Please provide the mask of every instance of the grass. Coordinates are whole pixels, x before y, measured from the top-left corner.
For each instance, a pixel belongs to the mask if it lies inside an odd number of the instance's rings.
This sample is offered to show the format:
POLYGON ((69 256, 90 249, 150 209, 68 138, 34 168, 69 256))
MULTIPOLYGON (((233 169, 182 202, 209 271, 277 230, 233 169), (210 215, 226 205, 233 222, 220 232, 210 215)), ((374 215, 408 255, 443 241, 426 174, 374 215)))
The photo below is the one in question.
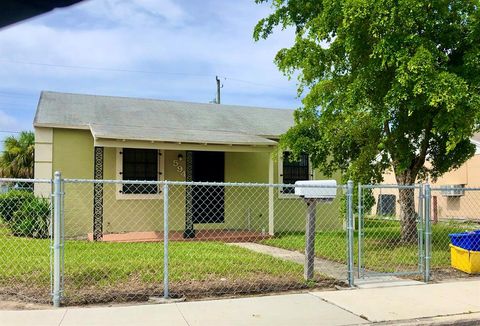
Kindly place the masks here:
MULTIPOLYGON (((163 279, 163 243, 118 243, 92 242, 77 240, 67 240, 65 244, 65 295, 74 299, 77 304, 96 301, 114 301, 119 297, 127 296, 161 294, 163 279)), ((194 290, 210 294, 220 290, 232 293, 254 291, 256 287, 265 289, 268 284, 282 284, 286 287, 306 287, 303 278, 303 265, 277 259, 270 256, 218 242, 170 242, 169 266, 170 270, 169 277, 173 288, 180 292, 194 290)), ((20 291, 37 297, 40 292, 45 300, 49 300, 50 282, 50 240, 22 238, 11 236, 6 228, 0 228, 0 292, 13 292, 20 291)))
MULTIPOLYGON (((310 286, 303 281, 303 266, 219 242, 170 242, 169 272, 171 290, 180 293, 207 295, 276 291, 310 286)), ((65 295, 73 303, 82 303, 144 299, 151 295, 161 295, 163 278, 163 243, 112 243, 69 240, 65 244, 65 295)), ((42 301, 50 301, 50 240, 13 237, 6 228, 0 226, 0 293, 23 294, 42 301)), ((377 271, 403 271, 416 268, 418 260, 417 246, 404 244, 400 240, 400 227, 398 221, 367 219, 365 223, 364 260, 366 268, 377 271)), ((445 268, 450 266, 449 240, 448 234, 478 228, 478 224, 452 223, 434 224, 432 243, 432 268, 445 268)), ((316 236, 315 252, 317 256, 342 263, 346 261, 346 236, 344 231, 318 232, 316 236)), ((305 242, 304 233, 281 233, 274 238, 263 240, 264 244, 292 250, 304 251, 305 242)))
MULTIPOLYGON (((418 263, 418 246, 414 244, 406 244, 401 241, 401 233, 399 221, 372 219, 365 219, 363 262, 366 268, 380 272, 405 271, 414 270, 418 263)), ((479 228, 479 224, 469 223, 442 222, 432 226, 432 249, 431 268, 448 268, 450 264, 449 234, 479 228)), ((333 232, 317 232, 315 242, 315 256, 330 260, 345 263, 347 243, 344 230, 333 232)), ((303 233, 290 233, 279 234, 274 238, 263 240, 264 244, 303 252, 305 247, 305 237, 303 233)), ((354 235, 355 245, 355 264, 358 260, 358 235, 356 231, 354 235)))

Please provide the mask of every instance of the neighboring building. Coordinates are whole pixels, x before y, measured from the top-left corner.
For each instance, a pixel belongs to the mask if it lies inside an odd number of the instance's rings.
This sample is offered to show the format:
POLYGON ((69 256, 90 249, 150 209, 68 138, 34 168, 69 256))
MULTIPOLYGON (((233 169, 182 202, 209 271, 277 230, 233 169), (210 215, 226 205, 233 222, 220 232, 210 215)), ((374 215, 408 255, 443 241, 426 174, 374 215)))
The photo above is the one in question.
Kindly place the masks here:
MULTIPOLYGON (((312 171, 308 157, 303 157, 299 162, 291 163, 286 160, 273 160, 272 155, 280 135, 293 125, 293 110, 271 109, 237 106, 74 94, 42 92, 34 122, 36 140, 35 178, 51 178, 55 171, 61 171, 64 178, 124 180, 153 180, 276 183, 293 183, 298 180, 322 177, 312 171)), ((209 202, 207 209, 216 213, 201 221, 193 219, 197 228, 222 227, 226 229, 245 229, 248 224, 272 234, 276 231, 302 229, 305 224, 305 204, 300 200, 292 201, 293 194, 277 189, 236 189, 228 186, 213 198, 208 196, 187 201, 187 191, 184 186, 172 186, 170 206, 171 225, 183 226, 187 215, 195 211, 194 205, 209 202), (250 202, 252 194, 248 191, 258 191, 254 205, 250 202)), ((100 190, 94 190, 92 184, 80 185, 67 185, 65 201, 66 224, 80 236, 92 231, 93 224, 98 224, 103 231, 97 228, 93 232, 112 233, 134 231, 154 231, 162 229, 163 198, 160 187, 154 185, 138 187, 104 184, 100 190), (81 209, 69 210, 69 201, 82 200, 81 209), (102 209, 93 211, 100 204, 102 209)), ((319 204, 317 209, 331 218, 317 223, 319 229, 335 229, 343 227, 338 205, 319 204)), ((49 195, 49 185, 36 185, 35 192, 39 195, 49 195)))
MULTIPOLYGON (((438 190, 432 191, 432 219, 445 220, 453 219, 460 220, 476 220, 480 221, 480 191, 465 191, 464 188, 480 188, 480 132, 471 137, 471 142, 476 145, 476 150, 475 155, 468 160, 459 168, 444 174, 444 175, 434 182, 430 181, 431 187, 438 190)), ((396 212, 397 216, 399 211, 398 198, 398 191, 384 189, 381 192, 377 190, 373 192, 377 203, 381 206, 380 201, 385 201, 381 210, 376 204, 373 208, 372 213, 379 212, 379 210, 386 212, 396 212)), ((384 175, 384 184, 396 184, 395 175, 391 172, 384 175)))

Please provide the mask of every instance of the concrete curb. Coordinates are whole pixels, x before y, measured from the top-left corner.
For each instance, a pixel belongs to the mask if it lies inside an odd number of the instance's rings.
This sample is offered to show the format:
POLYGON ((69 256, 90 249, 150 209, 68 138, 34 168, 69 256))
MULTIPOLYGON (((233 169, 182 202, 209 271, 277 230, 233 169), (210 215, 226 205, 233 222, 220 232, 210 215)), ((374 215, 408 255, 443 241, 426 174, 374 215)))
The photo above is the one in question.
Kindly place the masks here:
POLYGON ((438 326, 449 325, 461 326, 480 325, 480 313, 472 313, 470 314, 465 314, 435 317, 414 319, 398 321, 392 321, 377 323, 373 323, 376 325, 383 326, 383 325, 412 326, 421 325, 425 326, 432 325, 438 326))

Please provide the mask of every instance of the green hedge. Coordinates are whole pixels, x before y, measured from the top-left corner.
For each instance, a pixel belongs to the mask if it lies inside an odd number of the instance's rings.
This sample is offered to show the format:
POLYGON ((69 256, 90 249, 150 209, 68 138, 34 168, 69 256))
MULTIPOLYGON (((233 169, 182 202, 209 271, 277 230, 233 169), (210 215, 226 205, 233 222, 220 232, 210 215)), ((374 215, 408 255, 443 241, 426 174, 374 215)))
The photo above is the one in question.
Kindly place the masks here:
POLYGON ((50 203, 46 198, 36 198, 32 192, 21 190, 12 190, 8 192, 0 195, 0 216, 13 235, 21 237, 46 238, 49 236, 50 211, 50 203))
POLYGON ((9 222, 9 227, 14 236, 20 236, 38 238, 47 238, 49 235, 50 211, 50 202, 44 198, 33 197, 32 199, 25 201, 19 209, 13 214, 13 218, 9 222))
POLYGON ((24 202, 32 200, 35 198, 33 193, 28 191, 22 190, 11 190, 3 194, 0 194, 0 216, 5 222, 9 222, 13 217, 14 213, 20 209, 24 202))

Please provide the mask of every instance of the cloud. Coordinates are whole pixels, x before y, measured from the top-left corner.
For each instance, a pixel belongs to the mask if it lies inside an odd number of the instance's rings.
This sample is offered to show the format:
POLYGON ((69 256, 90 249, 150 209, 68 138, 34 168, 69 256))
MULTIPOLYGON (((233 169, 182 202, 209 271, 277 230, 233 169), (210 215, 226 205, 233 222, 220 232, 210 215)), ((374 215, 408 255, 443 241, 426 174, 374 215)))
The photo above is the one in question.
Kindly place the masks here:
POLYGON ((277 51, 293 43, 293 32, 289 30, 276 34, 264 41, 254 42, 252 37, 253 27, 258 20, 268 14, 269 7, 256 5, 251 1, 186 0, 182 1, 164 0, 94 0, 50 13, 0 31, 0 44, 3 49, 9 49, 0 54, 0 92, 28 93, 30 104, 20 113, 16 111, 9 112, 10 116, 20 121, 22 127, 31 125, 38 98, 31 96, 43 90, 52 90, 84 93, 161 98, 177 100, 207 102, 215 96, 215 75, 224 76, 222 94, 223 103, 271 107, 296 108, 299 104, 294 81, 288 81, 278 70, 272 61, 277 51), (96 67, 116 69, 150 71, 151 73, 118 72, 90 69, 72 69, 57 67, 53 65, 96 67), (28 61, 52 64, 52 66, 27 65, 28 61))
POLYGON ((8 114, 2 110, 0 110, 0 131, 15 131, 19 124, 18 123, 17 119, 13 116, 8 114))

